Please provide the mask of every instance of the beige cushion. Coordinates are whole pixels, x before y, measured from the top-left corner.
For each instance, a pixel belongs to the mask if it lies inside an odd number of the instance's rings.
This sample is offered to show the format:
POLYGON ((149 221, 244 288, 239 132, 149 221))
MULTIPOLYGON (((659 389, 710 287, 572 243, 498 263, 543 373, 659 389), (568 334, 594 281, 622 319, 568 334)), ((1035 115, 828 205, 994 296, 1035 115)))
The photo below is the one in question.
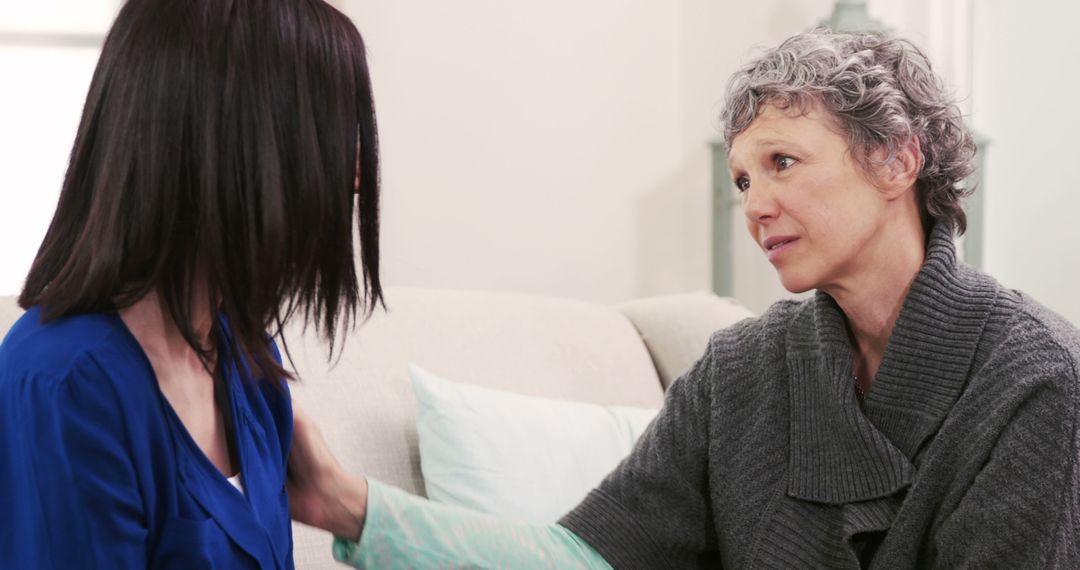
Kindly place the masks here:
POLYGON ((327 346, 312 333, 301 336, 296 326, 288 330, 286 338, 302 381, 293 386, 296 401, 319 420, 333 448, 347 460, 346 466, 416 493, 423 493, 416 448, 415 400, 408 374, 407 363, 413 362, 435 373, 466 383, 528 395, 609 405, 657 407, 662 403, 662 390, 645 347, 630 322, 613 309, 600 305, 568 300, 499 293, 397 288, 387 291, 387 313, 379 313, 348 336, 341 357, 332 368, 327 363, 327 346))
POLYGON ((700 292, 641 299, 622 304, 617 308, 632 321, 649 351, 665 390, 676 379, 688 370, 691 365, 704 354, 709 338, 713 332, 732 325, 746 318, 753 317, 753 313, 731 298, 721 298, 710 292, 700 292))

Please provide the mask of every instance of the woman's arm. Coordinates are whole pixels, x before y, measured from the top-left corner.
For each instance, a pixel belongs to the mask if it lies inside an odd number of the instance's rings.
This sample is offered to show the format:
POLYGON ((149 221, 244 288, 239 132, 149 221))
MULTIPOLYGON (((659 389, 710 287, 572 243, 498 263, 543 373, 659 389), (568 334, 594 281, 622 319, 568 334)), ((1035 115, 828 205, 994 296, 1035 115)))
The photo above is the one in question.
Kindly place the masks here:
POLYGON ((345 471, 330 451, 318 427, 311 418, 294 401, 292 409, 294 430, 288 462, 288 474, 287 487, 291 517, 296 521, 328 531, 339 537, 346 537, 358 541, 364 524, 367 508, 368 485, 366 480, 352 475, 345 471))
MULTIPOLYGON (((1080 567, 1080 430, 1074 379, 1037 382, 1022 403, 1008 414, 1008 423, 1001 432, 989 457, 955 509, 946 516, 934 535, 934 568, 984 568, 988 567, 1073 569, 1080 567)), ((989 419, 1001 414, 987 413, 989 419)))
POLYGON ((486 567, 611 569, 601 556, 586 543, 562 526, 514 522, 452 506, 436 504, 394 488, 347 474, 333 457, 312 419, 294 406, 294 440, 289 462, 289 485, 290 507, 293 519, 335 533, 334 557, 357 568, 462 567, 486 567))
POLYGON ((493 568, 610 570, 610 566, 595 550, 567 529, 556 524, 539 524, 506 521, 496 517, 453 506, 434 503, 375 481, 370 481, 365 526, 359 542, 337 537, 334 544, 334 559, 360 569, 453 568, 493 568))
POLYGON ((147 563, 148 534, 145 510, 129 448, 130 436, 115 389, 95 363, 84 359, 64 377, 7 383, 0 392, 3 432, 0 436, 0 515, 4 520, 0 534, 0 568, 124 568, 145 567, 147 563))

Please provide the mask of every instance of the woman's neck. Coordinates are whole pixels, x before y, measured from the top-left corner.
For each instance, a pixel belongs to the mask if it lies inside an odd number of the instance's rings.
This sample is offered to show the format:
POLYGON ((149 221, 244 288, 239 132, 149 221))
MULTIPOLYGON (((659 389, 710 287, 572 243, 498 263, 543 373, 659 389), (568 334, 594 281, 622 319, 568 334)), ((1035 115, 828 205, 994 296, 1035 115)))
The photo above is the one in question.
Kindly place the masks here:
MULTIPOLYGON (((216 391, 217 383, 211 370, 216 363, 204 361, 202 355, 188 344, 157 293, 152 292, 132 305, 120 311, 120 317, 142 348, 153 369, 160 390, 193 440, 215 467, 225 476, 235 475, 238 466, 229 451, 225 421, 216 391)), ((204 348, 210 349, 212 315, 204 296, 196 295, 191 318, 197 342, 204 348)))
POLYGON ((864 256, 856 273, 836 286, 822 288, 832 296, 845 314, 852 346, 855 372, 864 393, 868 390, 879 368, 905 298, 925 259, 925 236, 921 223, 898 224, 882 231, 864 250, 864 256))
MULTIPOLYGON (((202 361, 181 333, 167 307, 162 301, 157 291, 152 291, 130 306, 119 311, 122 320, 143 347, 147 354, 167 362, 193 364, 197 362, 202 367, 202 361)), ((211 345, 212 316, 204 295, 197 295, 192 307, 192 324, 195 336, 200 346, 209 349, 211 345)))

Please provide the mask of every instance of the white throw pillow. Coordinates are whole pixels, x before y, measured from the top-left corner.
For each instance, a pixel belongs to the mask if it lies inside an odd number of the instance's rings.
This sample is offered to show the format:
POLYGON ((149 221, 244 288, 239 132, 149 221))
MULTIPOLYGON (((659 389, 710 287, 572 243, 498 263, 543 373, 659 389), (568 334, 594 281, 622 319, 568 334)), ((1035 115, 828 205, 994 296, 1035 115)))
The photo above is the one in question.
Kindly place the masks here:
POLYGON ((444 380, 410 363, 409 372, 417 398, 417 425, 422 472, 428 497, 434 501, 457 505, 511 519, 542 523, 554 522, 578 503, 631 451, 635 442, 659 410, 624 407, 612 407, 531 397, 444 380))

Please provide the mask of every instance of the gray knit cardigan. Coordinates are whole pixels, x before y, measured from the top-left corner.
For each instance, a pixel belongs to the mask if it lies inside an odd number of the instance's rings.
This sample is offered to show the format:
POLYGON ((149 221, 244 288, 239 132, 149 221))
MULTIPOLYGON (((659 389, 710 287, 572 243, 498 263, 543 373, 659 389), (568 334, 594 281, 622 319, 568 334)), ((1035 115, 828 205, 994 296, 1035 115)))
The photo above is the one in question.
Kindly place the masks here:
POLYGON ((906 298, 871 391, 861 408, 854 389, 851 352, 843 315, 832 298, 821 292, 805 302, 779 302, 762 315, 713 334, 706 355, 669 389, 663 409, 630 456, 560 523, 590 543, 616 568, 1080 568, 1080 450, 1078 446, 1080 335, 1071 324, 1027 297, 958 262, 949 230, 940 226, 931 233, 925 261, 906 298))

